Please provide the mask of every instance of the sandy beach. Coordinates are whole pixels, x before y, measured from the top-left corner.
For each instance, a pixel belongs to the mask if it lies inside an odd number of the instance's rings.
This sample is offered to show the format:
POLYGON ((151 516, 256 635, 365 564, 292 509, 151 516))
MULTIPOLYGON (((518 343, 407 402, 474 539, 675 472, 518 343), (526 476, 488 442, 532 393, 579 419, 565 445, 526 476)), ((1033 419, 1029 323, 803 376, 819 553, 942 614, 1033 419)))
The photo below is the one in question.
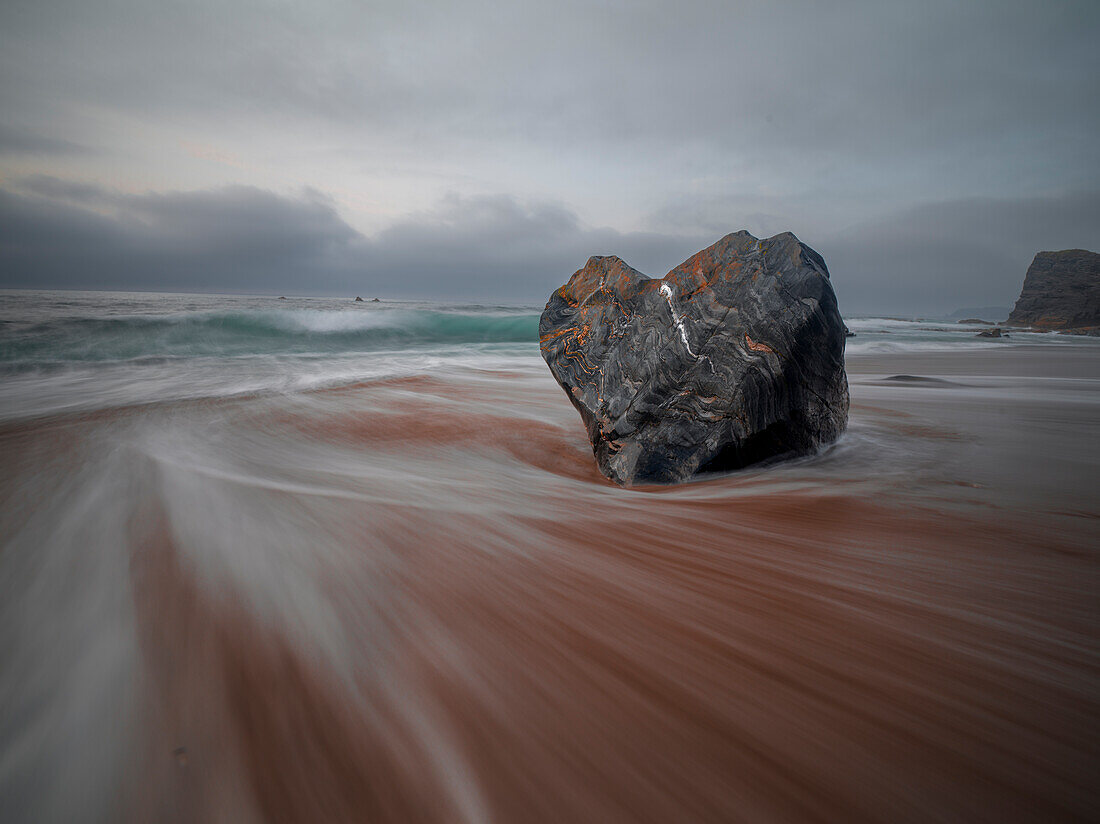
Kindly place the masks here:
POLYGON ((1098 815, 1098 609, 1100 348, 1084 344, 855 355, 847 361, 853 403, 849 433, 821 455, 673 488, 619 489, 598 475, 579 419, 537 360, 513 369, 469 369, 285 395, 157 404, 8 423, 0 433, 6 471, 0 483, 6 599, 3 608, 6 803, 16 814, 142 821, 997 821, 1087 820, 1098 815))

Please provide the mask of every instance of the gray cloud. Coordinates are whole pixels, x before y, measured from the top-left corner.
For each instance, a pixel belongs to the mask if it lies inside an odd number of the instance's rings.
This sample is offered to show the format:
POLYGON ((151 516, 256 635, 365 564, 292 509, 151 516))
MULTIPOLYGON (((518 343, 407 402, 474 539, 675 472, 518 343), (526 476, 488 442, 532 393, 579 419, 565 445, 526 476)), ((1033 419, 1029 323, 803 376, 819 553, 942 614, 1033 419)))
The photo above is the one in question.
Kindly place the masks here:
POLYGON ((33 174, 18 179, 18 188, 24 192, 45 198, 87 204, 103 203, 120 200, 117 195, 113 195, 105 188, 96 184, 59 178, 51 175, 41 174, 33 174))
POLYGON ((668 268, 691 253, 701 240, 653 233, 629 233, 583 227, 573 212, 559 203, 526 203, 509 196, 446 197, 433 210, 408 215, 371 239, 348 227, 325 197, 316 191, 288 197, 239 185, 204 191, 129 194, 39 175, 22 180, 18 190, 0 190, 0 285, 10 288, 88 288, 198 290, 326 294, 362 291, 400 297, 463 298, 517 302, 539 301, 591 255, 618 253, 640 264, 668 268))
POLYGON ((376 271, 399 282, 418 284, 423 294, 454 298, 470 295, 479 299, 541 302, 592 255, 617 254, 641 269, 662 274, 695 251, 702 237, 645 232, 623 233, 613 229, 584 227, 573 211, 560 203, 526 203, 509 196, 458 197, 451 195, 430 212, 408 215, 374 238, 371 244, 371 259, 376 271))
POLYGON ((370 238, 349 227, 327 196, 311 190, 291 197, 240 185, 200 191, 132 194, 36 175, 20 182, 19 190, 0 190, 0 286, 39 288, 120 288, 348 294, 539 303, 593 254, 616 254, 643 272, 657 277, 727 232, 746 227, 762 236, 790 229, 827 258, 843 311, 851 314, 872 312, 942 314, 964 305, 1010 305, 1016 298, 1028 263, 1038 250, 1076 247, 1100 248, 1100 191, 1019 199, 969 199, 931 203, 905 209, 840 231, 823 231, 768 215, 742 220, 731 203, 729 224, 662 232, 628 232, 588 226, 565 204, 504 196, 444 197, 434 209, 405 215, 370 238))
POLYGON ((822 240, 818 248, 829 262, 843 307, 852 312, 905 312, 910 314, 947 312, 963 306, 1012 305, 1018 296, 1026 270, 1037 251, 1071 248, 1100 249, 1100 190, 1053 196, 1007 199, 969 199, 923 204, 869 221, 822 240))
POLYGON ((71 155, 75 156, 95 154, 91 148, 68 140, 52 137, 9 124, 0 123, 0 155, 13 155, 11 154, 46 156, 71 155))
POLYGON ((294 287, 301 292, 328 291, 350 281, 354 273, 354 252, 361 237, 340 218, 329 201, 313 192, 294 199, 239 185, 215 190, 134 195, 38 176, 27 181, 27 193, 0 189, 0 280, 5 286, 24 288, 65 288, 259 290, 294 287))
POLYGON ((1100 6, 1092 0, 927 0, 921 3, 794 0, 511 3, 443 0, 256 4, 242 0, 147 3, 137 0, 61 0, 0 5, 0 166, 3 218, 0 281, 7 285, 284 291, 539 301, 592 253, 614 253, 656 276, 731 229, 746 228, 761 237, 789 229, 827 256, 844 309, 850 312, 933 313, 961 306, 1011 302, 1034 251, 1071 246, 1099 247, 1097 216, 1100 65, 1100 6))
MULTIPOLYGON (((875 213, 878 206, 974 196, 1011 197, 1100 182, 1094 136, 1100 129, 1100 107, 1087 104, 1098 94, 1100 6, 1089 0, 890 3, 751 0, 743 3, 689 2, 594 3, 399 2, 254 5, 200 0, 185 4, 71 1, 8 8, 0 26, 0 97, 6 111, 53 120, 59 141, 73 134, 142 143, 134 132, 102 134, 105 121, 187 132, 284 158, 313 150, 363 166, 413 166, 442 179, 436 197, 463 175, 473 174, 484 191, 518 191, 575 203, 594 221, 627 230, 628 212, 614 201, 647 200, 650 208, 681 195, 779 197, 785 213, 805 198, 837 197, 850 223, 875 213)), ((148 150, 166 167, 167 146, 132 145, 130 151, 148 150)), ((262 185, 281 186, 277 170, 262 185)))

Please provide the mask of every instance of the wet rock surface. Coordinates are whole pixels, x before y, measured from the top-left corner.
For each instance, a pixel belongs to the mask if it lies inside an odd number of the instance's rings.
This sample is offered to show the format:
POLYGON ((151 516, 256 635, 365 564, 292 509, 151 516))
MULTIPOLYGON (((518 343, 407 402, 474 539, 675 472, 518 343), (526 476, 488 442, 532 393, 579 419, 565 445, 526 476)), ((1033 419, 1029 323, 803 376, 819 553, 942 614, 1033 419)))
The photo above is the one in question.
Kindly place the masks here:
POLYGON ((845 332, 824 259, 788 232, 761 241, 744 231, 728 235, 658 279, 647 278, 617 257, 593 257, 550 297, 539 324, 542 355, 584 421, 600 471, 621 485, 682 482, 700 474, 730 470, 778 456, 805 454, 836 439, 846 427, 849 402, 843 355, 845 332))
POLYGON ((1075 249, 1071 250, 1038 252, 1028 270, 1020 296, 1008 320, 1009 324, 1059 330, 1079 330, 1083 332, 1100 326, 1100 254, 1086 250, 1075 249))

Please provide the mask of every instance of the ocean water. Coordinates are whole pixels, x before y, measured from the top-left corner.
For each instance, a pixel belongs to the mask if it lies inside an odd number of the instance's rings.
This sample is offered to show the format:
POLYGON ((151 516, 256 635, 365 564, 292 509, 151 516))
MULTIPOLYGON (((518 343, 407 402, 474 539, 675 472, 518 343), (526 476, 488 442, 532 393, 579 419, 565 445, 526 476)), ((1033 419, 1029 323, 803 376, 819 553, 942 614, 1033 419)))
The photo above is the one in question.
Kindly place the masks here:
POLYGON ((136 293, 0 292, 0 416, 7 417, 175 400, 272 392, 292 392, 359 381, 486 364, 503 364, 537 354, 538 313, 535 308, 419 303, 378 303, 338 300, 212 295, 173 295, 136 293))
POLYGON ((1100 460, 1100 340, 1025 334, 990 341, 957 324, 850 318, 847 363, 853 403, 849 432, 819 454, 668 489, 618 489, 598 475, 580 419, 541 361, 536 343, 539 308, 234 296, 8 292, 0 294, 0 790, 7 821, 91 821, 1027 821, 1095 819, 1100 811, 1100 609, 1100 504, 1094 480, 1100 460))
MULTIPOLYGON (((537 328, 542 306, 497 306, 407 302, 357 303, 352 300, 140 293, 0 291, 0 419, 176 400, 276 392, 290 393, 375 379, 467 369, 521 367, 538 368, 537 328)), ((851 318, 846 323, 858 336, 847 341, 848 354, 985 350, 1022 344, 1065 345, 1074 342, 1063 335, 1016 333, 1009 340, 976 339, 975 332, 986 327, 880 318, 851 318)))

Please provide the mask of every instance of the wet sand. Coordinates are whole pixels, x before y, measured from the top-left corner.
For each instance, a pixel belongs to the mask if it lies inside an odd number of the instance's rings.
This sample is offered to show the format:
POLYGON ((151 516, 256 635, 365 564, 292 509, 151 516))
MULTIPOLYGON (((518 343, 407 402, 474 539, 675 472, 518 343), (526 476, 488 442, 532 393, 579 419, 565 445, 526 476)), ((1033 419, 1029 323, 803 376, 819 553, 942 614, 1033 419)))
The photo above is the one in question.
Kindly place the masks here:
POLYGON ((1038 513, 1072 512, 1096 514, 1100 501, 1095 479, 1100 462, 1099 347, 1066 345, 999 348, 959 355, 949 352, 849 358, 848 369, 854 402, 861 407, 852 415, 858 427, 862 411, 870 421, 887 412, 901 420, 928 427, 956 442, 956 448, 939 457, 958 482, 983 491, 973 499, 998 508, 1034 510, 1038 513), (910 382, 888 380, 908 373, 932 379, 910 382))
POLYGON ((621 491, 598 476, 577 415, 541 369, 390 381, 297 396, 169 405, 10 427, 0 432, 8 472, 0 482, 5 602, 0 609, 4 750, 0 780, 14 820, 249 821, 1085 821, 1100 816, 1099 498, 1092 482, 1099 457, 1100 361, 1091 349, 851 357, 851 432, 821 456, 671 489, 621 491))

